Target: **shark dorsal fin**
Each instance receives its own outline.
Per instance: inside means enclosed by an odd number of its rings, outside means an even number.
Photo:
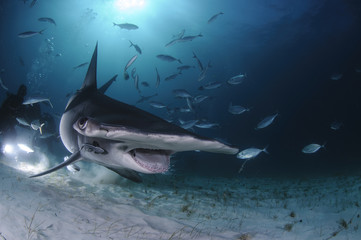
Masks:
[[[92,56],[91,62],[90,62],[87,73],[82,86],[81,89],[86,89],[97,90],[96,69],[97,71],[97,51],[98,43],[96,43],[96,46]]]

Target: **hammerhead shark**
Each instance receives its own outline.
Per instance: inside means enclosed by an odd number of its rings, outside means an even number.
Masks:
[[[52,172],[81,160],[86,160],[106,167],[122,176],[135,182],[143,181],[138,173],[152,174],[166,172],[170,164],[170,156],[177,152],[196,150],[227,154],[238,154],[238,148],[232,147],[215,140],[197,135],[158,117],[135,107],[108,97],[104,93],[107,87],[97,88],[96,72],[97,68],[97,53],[98,43],[96,45],[86,76],[80,89],[71,97],[61,118],[60,125],[60,137],[67,150],[73,154],[67,160],[48,170],[30,177],[38,177]]]

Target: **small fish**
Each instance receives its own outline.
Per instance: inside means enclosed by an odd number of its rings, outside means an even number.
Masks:
[[[136,69],[135,67],[134,67],[131,72],[131,76],[133,80],[135,79]]]
[[[58,53],[54,56],[57,57],[61,57],[63,55],[60,53]]]
[[[177,89],[173,90],[173,95],[174,93],[175,97],[182,98],[192,98],[192,97],[187,90],[183,89]]]
[[[196,104],[198,104],[202,102],[208,98],[209,98],[209,96],[201,95],[197,95],[199,96],[195,96],[193,99],[193,103]]]
[[[80,171],[80,167],[79,167],[75,164],[69,164],[71,165],[67,165],[66,167],[70,172],[74,173]],[[64,158],[64,162],[68,160],[69,157],[67,156],[65,157]]]
[[[250,110],[249,108],[246,108],[242,106],[238,105],[232,105],[232,104],[231,102],[228,108],[228,111],[232,114],[238,115]]]
[[[35,97],[30,97],[26,98],[22,104],[25,105],[30,105],[28,104],[32,105],[36,103],[44,102],[48,102],[50,105],[52,109],[53,107],[53,106],[49,98]]]
[[[203,72],[203,66],[201,62],[194,52],[193,53],[193,58],[197,59],[196,60],[200,71]]]
[[[133,44],[129,39],[130,45],[131,43],[130,47],[132,47],[133,46],[138,53],[141,54],[142,54],[142,50],[140,48],[137,44]]]
[[[194,66],[186,65],[181,66],[176,68],[180,71],[180,74],[183,70],[187,70],[193,68],[194,68]]]
[[[164,61],[170,62],[177,61],[181,64],[182,64],[181,60],[179,59],[177,59],[169,55],[160,54],[156,56],[158,58]]]
[[[220,12],[214,15],[208,20],[208,24],[209,24],[214,21],[217,17],[225,13],[221,12]]]
[[[149,83],[145,81],[141,82],[141,84],[145,87],[149,87]]]
[[[181,107],[180,109],[179,107],[179,112],[186,113],[192,112],[192,109],[188,107]]]
[[[23,118],[17,117],[16,119],[18,123],[24,126],[26,126],[30,127],[30,124]]]
[[[204,85],[199,87],[198,89],[201,90],[207,90],[216,89],[222,86],[222,83],[221,82],[213,81],[211,82],[210,82]]]
[[[138,26],[134,24],[128,23],[117,24],[113,22],[113,26],[117,26],[122,29],[131,30],[135,30],[139,28]]]
[[[175,73],[177,74],[173,74],[165,78],[164,80],[167,81],[175,79],[179,74],[180,73]]]
[[[220,125],[217,123],[212,123],[204,121],[200,122],[199,122],[195,124],[196,127],[206,129],[219,127]]]
[[[181,39],[175,39],[173,40],[172,40],[166,44],[165,43],[165,47],[168,47],[173,45],[179,41]]]
[[[242,151],[237,154],[237,158],[242,159],[251,159],[256,157],[262,152],[266,152],[264,153],[270,154],[267,151],[266,147],[263,149],[253,148],[249,148]]]
[[[37,32],[35,31],[28,31],[21,33],[18,34],[18,37],[21,38],[27,38],[35,36],[44,33],[42,32],[46,30],[44,29],[42,30]]]
[[[261,121],[260,121],[255,129],[257,130],[268,127],[274,120],[279,114],[277,113],[266,117]]]
[[[78,65],[74,67],[73,66],[73,70],[75,70],[82,67],[86,66],[90,63],[89,62],[85,62],[83,63]]]
[[[162,104],[164,103],[154,101],[150,101],[152,102],[149,102],[150,106],[152,106],[152,107],[161,109],[162,108],[166,108],[166,105]]]
[[[179,121],[181,125],[180,126],[184,129],[189,129],[193,127],[198,121],[199,120],[192,120],[184,121],[180,119],[177,121]]]
[[[337,121],[335,121],[331,123],[330,126],[331,129],[336,131],[340,129],[343,124],[344,123]]]
[[[160,84],[160,76],[158,71],[157,68],[155,68],[157,77],[156,82],[155,86],[156,84],[156,88],[158,88]]]
[[[46,17],[41,17],[43,18],[38,18],[38,21],[44,22],[48,22],[55,25],[56,27],[56,23],[52,18]]]
[[[148,96],[144,96],[140,95],[141,98],[136,102],[136,104],[141,103],[147,101],[152,98],[156,96],[158,96],[158,95],[156,92],[155,94]]]
[[[209,61],[205,69],[203,69],[203,70],[200,74],[198,78],[198,81],[202,81],[206,76],[208,70],[211,66],[210,62]]]
[[[311,144],[310,144],[304,147],[302,150],[303,153],[310,154],[317,152],[320,148],[324,148],[325,146],[325,144],[321,145],[313,143]]]
[[[330,79],[335,81],[340,80],[343,76],[343,74],[339,73],[335,73],[336,74],[332,74],[330,77]]]
[[[179,39],[178,38],[178,42],[186,42],[191,41],[197,38],[202,37],[204,36],[200,33],[200,34],[193,36],[185,36]]]
[[[0,85],[4,90],[8,91],[8,89],[4,84],[1,77],[0,78]]]
[[[191,97],[187,97],[186,100],[188,108],[193,112],[194,112],[194,107],[191,99],[193,99]]]
[[[138,56],[139,55],[136,55],[134,56],[129,60],[124,69],[124,72],[134,63]]]
[[[134,80],[136,90],[140,93],[139,86],[139,76],[137,73]]]
[[[237,75],[233,77],[228,80],[227,81],[228,84],[233,85],[241,84],[246,77],[248,75],[244,74],[240,74],[238,75]]]

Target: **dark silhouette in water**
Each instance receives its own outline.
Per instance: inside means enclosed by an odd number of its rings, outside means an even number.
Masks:
[[[26,110],[27,106],[23,105],[24,98],[27,92],[27,89],[25,85],[21,85],[18,90],[17,94],[13,94],[9,92],[7,92],[7,97],[3,103],[0,109],[0,134],[5,138],[10,138],[14,139],[16,136],[15,128],[14,128],[16,124],[17,123],[16,118],[22,116],[22,115]]]

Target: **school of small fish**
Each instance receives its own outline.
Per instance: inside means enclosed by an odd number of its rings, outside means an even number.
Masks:
[[[140,81],[140,77],[137,70],[134,66],[137,59],[142,57],[143,52],[141,47],[135,42],[129,39],[128,40],[130,44],[129,48],[133,48],[137,54],[130,58],[122,71],[124,79],[127,80],[131,77],[134,81],[134,86],[139,94],[139,99],[135,104],[147,103],[151,107],[155,109],[164,109],[170,121],[194,132],[194,128],[207,129],[222,127],[222,124],[209,121],[208,119],[200,118],[197,113],[200,107],[201,103],[206,102],[213,98],[212,93],[216,90],[226,85],[234,87],[240,85],[249,78],[245,72],[237,72],[223,80],[215,80],[210,77],[210,73],[212,70],[211,60],[206,64],[202,63],[201,58],[192,50],[193,65],[185,59],[181,59],[176,56],[166,54],[166,49],[181,43],[185,44],[191,42],[207,38],[201,33],[193,35],[185,35],[187,30],[183,29],[164,44],[164,53],[160,53],[154,56],[155,63],[179,64],[171,74],[162,78],[157,66],[155,68],[154,87],[158,88],[162,81],[181,81],[183,71],[198,71],[195,75],[194,80],[203,84],[197,90],[204,94],[197,94],[184,88],[172,90],[174,97],[184,102],[184,106],[180,107],[173,107],[167,104],[157,100],[150,100],[158,97],[158,93],[146,96],[141,95],[142,88],[150,88],[153,86],[146,81]],[[236,157],[245,161],[240,168],[239,173],[243,170],[246,161],[255,158],[261,154],[262,152],[268,154],[267,147],[261,148],[251,147],[240,151]],[[269,113],[255,125],[255,130],[259,131],[263,131],[275,122],[279,115],[277,111],[276,113]],[[245,113],[251,111],[252,107],[247,107],[230,102],[226,111],[236,117]],[[113,23],[113,27],[119,29],[115,31],[133,31],[141,29],[137,24],[125,22],[121,23]],[[325,149],[325,144],[312,143],[303,147],[301,152],[307,154],[313,154],[317,152],[321,149]],[[17,118],[19,124],[30,127],[41,132],[44,124],[36,120],[30,123],[23,119]],[[18,38],[29,38],[38,36],[44,34],[45,28],[41,30],[35,30],[25,31],[18,34]],[[36,104],[42,102],[46,102],[53,108],[49,98],[31,97],[25,100],[22,104]],[[213,24],[217,19],[222,18],[223,12],[220,12],[213,15],[208,19],[207,24]],[[49,17],[39,17],[38,21],[57,26],[55,20]],[[337,131],[344,125],[339,121],[334,121],[328,125],[332,130]],[[335,73],[329,76],[332,81],[340,81],[343,77],[343,73]],[[194,118],[189,120],[184,120],[179,117],[178,114],[186,114],[193,113]],[[73,71],[87,66],[89,62],[84,62],[73,67]],[[8,91],[8,89],[0,77],[0,85],[4,90]],[[29,6],[33,8],[37,1],[33,0]],[[130,76],[127,70],[133,66]],[[23,66],[25,65],[23,60],[19,57]],[[55,56],[62,56],[60,52]]]

